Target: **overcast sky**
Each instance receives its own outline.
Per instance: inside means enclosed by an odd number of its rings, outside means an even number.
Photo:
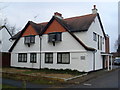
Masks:
[[[103,26],[104,26],[105,33],[109,35],[110,37],[110,49],[112,52],[115,51],[115,46],[114,46],[116,39],[117,41],[118,35],[118,2],[16,2],[18,3],[12,2],[3,2],[5,3],[0,3],[0,8],[3,7],[7,7],[1,10],[0,9],[0,14],[2,14],[2,17],[7,17],[8,20],[11,25],[16,25],[17,28],[20,28],[20,31],[25,26],[28,21],[33,21],[37,23],[46,22],[48,22],[52,17],[55,11],[56,12],[60,12],[62,14],[63,18],[67,18],[72,17],[79,16],[92,13],[91,9],[93,8],[93,5],[96,5],[97,8],[101,18]]]

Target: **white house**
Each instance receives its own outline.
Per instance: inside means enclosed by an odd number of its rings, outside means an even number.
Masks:
[[[6,26],[1,26],[0,29],[0,52],[8,52],[8,51],[10,48],[12,43],[11,43],[9,39],[12,37],[11,33],[9,31]]]
[[[28,22],[24,28],[17,36],[16,40],[12,46],[9,51],[11,52],[11,67],[32,68],[39,69],[43,68],[62,69],[68,69],[82,71],[88,72],[90,71],[102,69],[105,67],[105,62],[106,64],[105,58],[103,54],[105,55],[106,51],[105,42],[107,37],[106,37],[100,17],[95,6],[94,5],[94,9],[92,9],[92,14],[85,15],[81,16],[68,18],[64,19],[60,13],[56,12],[49,22],[41,23],[37,24],[31,21]]]

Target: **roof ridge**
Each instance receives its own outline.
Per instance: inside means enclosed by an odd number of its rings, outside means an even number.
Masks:
[[[96,14],[87,14],[85,15],[79,16],[71,17],[63,19],[63,20],[67,20],[70,19],[83,17],[93,15],[98,15]]]

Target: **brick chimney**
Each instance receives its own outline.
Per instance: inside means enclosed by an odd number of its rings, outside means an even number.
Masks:
[[[96,9],[96,5],[93,5],[92,14],[96,14],[98,10]]]
[[[62,14],[57,12],[56,13],[55,11],[54,16],[60,18],[58,19],[63,19]]]
[[[105,45],[105,51],[106,53],[110,53],[110,49],[109,42],[109,37],[106,33]]]

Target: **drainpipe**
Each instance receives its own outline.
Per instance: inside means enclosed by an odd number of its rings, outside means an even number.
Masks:
[[[95,53],[98,51],[96,50],[94,51],[93,52],[93,72],[95,69]]]
[[[40,70],[41,68],[41,56],[42,44],[42,36],[38,36],[40,37]]]

